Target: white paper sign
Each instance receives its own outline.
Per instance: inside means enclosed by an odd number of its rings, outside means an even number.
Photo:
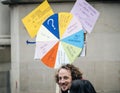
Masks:
[[[75,15],[77,18],[78,16],[78,18],[80,21],[84,29],[89,33],[91,33],[97,20],[99,16],[99,12],[87,2],[84,0],[77,0],[71,11],[71,13]]]

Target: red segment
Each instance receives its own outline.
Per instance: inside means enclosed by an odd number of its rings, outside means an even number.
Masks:
[[[44,64],[52,68],[54,68],[55,63],[56,59],[57,53],[59,42],[45,55],[42,59],[41,59]]]

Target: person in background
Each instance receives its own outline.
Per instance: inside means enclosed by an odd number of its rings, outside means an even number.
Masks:
[[[96,93],[96,92],[93,86],[88,80],[84,80],[82,77],[82,72],[80,72],[80,70],[78,68],[71,64],[67,64],[63,65],[58,69],[56,74],[55,77],[56,82],[59,86],[60,90],[60,93]],[[82,85],[81,83],[82,81]]]
[[[90,81],[86,80],[74,80],[72,83],[71,87],[70,88],[70,93],[96,93],[96,92],[93,86]]]

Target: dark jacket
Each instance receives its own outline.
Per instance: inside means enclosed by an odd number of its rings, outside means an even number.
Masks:
[[[96,93],[96,92],[93,86],[90,82],[91,81],[85,80],[74,80],[72,83],[70,90],[70,93]]]

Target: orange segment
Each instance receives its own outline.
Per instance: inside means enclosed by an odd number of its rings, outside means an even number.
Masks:
[[[45,55],[42,59],[41,59],[43,63],[52,68],[54,67],[56,59],[57,52],[58,48],[59,42]]]

